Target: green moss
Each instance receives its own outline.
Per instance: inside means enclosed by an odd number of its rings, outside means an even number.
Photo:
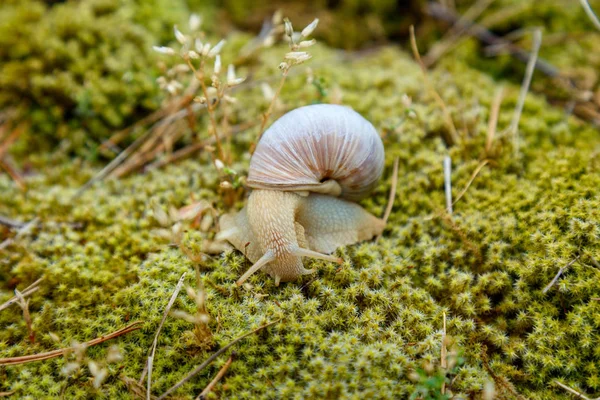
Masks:
[[[430,77],[442,95],[463,140],[448,150],[442,138],[449,134],[441,110],[423,84],[420,70],[405,53],[391,47],[350,62],[322,46],[314,49],[313,74],[330,89],[326,93],[307,83],[301,67],[290,77],[281,96],[288,109],[320,100],[331,101],[338,87],[344,101],[370,119],[383,135],[389,176],[393,159],[399,157],[398,196],[383,239],[341,248],[342,268],[319,261],[308,261],[318,274],[278,287],[263,273],[250,277],[251,291],[232,286],[249,264],[236,250],[206,258],[200,265],[213,346],[207,349],[194,340],[191,323],[170,316],[162,331],[154,365],[153,394],[162,393],[220,347],[249,330],[282,317],[283,321],[237,344],[238,357],[217,387],[213,398],[406,398],[417,392],[438,396],[442,380],[457,398],[479,397],[493,377],[512,383],[518,392],[531,399],[569,398],[551,382],[556,380],[591,393],[599,393],[599,335],[600,254],[599,139],[597,131],[532,95],[527,97],[520,125],[521,155],[514,156],[510,138],[500,134],[510,123],[519,87],[507,84],[490,164],[483,168],[450,217],[441,217],[444,203],[442,160],[448,152],[452,155],[454,197],[465,187],[484,153],[489,109],[498,83],[458,61],[433,70]],[[87,349],[85,356],[108,369],[106,381],[96,390],[88,364],[66,374],[61,371],[74,357],[0,368],[0,391],[17,390],[19,398],[44,398],[63,393],[66,398],[134,398],[123,378],[139,379],[149,347],[169,297],[182,273],[187,272],[186,284],[194,285],[192,261],[166,239],[154,214],[153,203],[166,209],[204,198],[224,212],[215,173],[206,154],[196,158],[159,170],[98,184],[76,201],[70,200],[77,188],[99,169],[85,162],[32,160],[33,172],[25,178],[29,190],[23,194],[7,176],[0,175],[0,214],[27,220],[37,216],[42,224],[4,251],[0,266],[0,302],[11,297],[13,287],[22,288],[44,275],[40,290],[31,296],[30,309],[38,341],[30,345],[25,324],[17,306],[0,313],[0,358],[37,353],[89,340],[137,320],[144,321],[142,329],[115,340],[124,360],[107,363],[108,343]],[[253,120],[268,106],[257,88],[240,89],[233,118],[240,122]],[[444,312],[447,316],[447,332],[462,360],[447,375],[439,370]],[[176,393],[186,399],[199,394],[226,359],[226,354]],[[195,251],[207,249],[215,230],[200,231],[185,223],[184,243]],[[375,214],[383,214],[390,185],[387,178],[363,205]],[[256,74],[258,78],[276,75],[276,60],[284,50],[276,47],[260,57],[269,67]],[[257,127],[236,136],[236,149],[246,149],[257,134]],[[196,304],[182,291],[174,307],[193,314]],[[580,257],[545,295],[542,291],[559,270],[576,257]],[[236,153],[235,171],[246,173],[248,158]],[[0,239],[12,235],[2,227]],[[412,97],[410,106],[402,94]],[[60,338],[55,344],[50,331]]]
[[[152,45],[171,39],[173,23],[185,24],[190,11],[186,1],[167,1],[163,0],[141,1],[92,0],[60,2],[53,4],[36,0],[9,1],[0,8],[0,108],[18,107],[26,116],[21,117],[30,123],[29,149],[37,147],[49,147],[66,138],[61,144],[81,154],[91,154],[100,140],[107,138],[117,129],[124,128],[159,106],[161,100],[154,81],[158,74],[156,66],[158,58],[152,50]],[[194,3],[194,12],[205,12],[211,5],[199,7]]]

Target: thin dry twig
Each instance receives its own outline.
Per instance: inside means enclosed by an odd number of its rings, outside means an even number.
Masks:
[[[20,174],[15,167],[13,167],[11,163],[6,159],[0,159],[0,167],[5,170],[8,175],[13,179],[21,191],[26,191],[26,187],[24,179],[22,178]]]
[[[553,279],[543,290],[543,294],[546,294],[556,283],[562,274],[571,266],[582,256],[580,255],[579,254],[576,258],[571,261],[565,266],[559,269],[558,273],[556,275]]]
[[[445,156],[443,160],[444,178],[444,183],[446,203],[446,210],[450,216],[453,212],[452,192],[451,175],[452,162],[450,156]]]
[[[490,114],[490,118],[488,122],[488,127],[486,140],[485,151],[486,155],[490,152],[497,129],[497,124],[501,105],[504,93],[504,88],[500,87],[497,91],[494,97],[491,107]]]
[[[150,350],[147,358],[147,362],[139,382],[141,385],[147,373],[147,382],[146,399],[150,400],[151,396],[151,382],[153,362],[155,354],[156,349],[158,344],[158,338],[161,330],[172,307],[182,287],[186,273],[184,272],[180,278],[166,307],[162,318],[158,327]]]
[[[591,7],[591,6],[588,1],[589,0],[580,0],[580,2],[586,13],[593,24],[596,28],[600,30],[600,21],[595,13]]]
[[[442,341],[441,345],[440,364],[441,368],[445,370],[448,368],[448,362],[447,357],[448,359],[447,348],[446,339],[447,335],[446,322],[446,314],[447,313],[443,312],[443,322]],[[442,384],[441,393],[444,394],[446,393],[446,384],[444,381]]]
[[[514,154],[518,155],[520,145],[519,141],[518,128],[526,96],[529,90],[529,88],[533,75],[538,55],[542,40],[542,33],[541,29],[537,29],[533,35],[533,42],[531,55],[526,67],[526,72],[521,87],[518,100],[515,109],[511,123],[509,132],[513,135]]]
[[[585,400],[600,400],[600,397],[593,399],[584,394],[577,391],[564,384],[563,384],[557,380],[553,380],[554,383],[568,392],[576,396],[576,398],[582,399]]]
[[[2,225],[6,226],[10,228],[22,228],[25,224],[25,223],[11,219],[7,217],[0,215],[0,225]]]
[[[384,225],[386,225],[392,210],[396,194],[398,177],[399,161],[399,157],[396,157],[394,161],[393,168],[391,183],[391,187],[386,208],[384,214],[382,218],[384,222]],[[376,240],[379,240],[381,238],[382,234],[377,236]]]
[[[464,195],[467,191],[473,182],[476,177],[479,173],[483,167],[489,163],[489,159],[486,159],[481,161],[471,176],[466,186],[465,187],[459,194],[453,202],[452,205],[456,204]]]
[[[73,346],[68,348],[59,349],[47,352],[24,356],[8,358],[0,358],[0,365],[18,365],[26,363],[51,359],[68,353],[74,350]],[[84,343],[87,348],[115,338],[139,329],[142,327],[143,321],[137,321],[107,335],[104,335]]]
[[[478,18],[495,0],[478,0],[462,15],[444,35],[444,37],[432,47],[424,57],[424,64],[429,67],[434,64],[445,54],[457,46],[460,42],[460,40],[469,29],[469,27],[465,22],[471,22]]]
[[[28,331],[28,335],[30,343],[33,344],[35,343],[35,333],[33,329],[33,325],[31,317],[29,310],[29,299],[25,299],[23,295],[19,290],[15,289],[15,295],[18,300],[17,304],[20,306],[23,312],[23,316]]]
[[[247,337],[256,333],[272,325],[279,323],[283,319],[278,319],[278,320],[268,323],[257,328],[235,339],[220,349],[212,355],[204,362],[189,373],[181,380],[173,386],[160,396],[159,395],[158,400],[163,400],[174,391],[183,385],[200,372],[213,361],[235,344]]]
[[[237,355],[235,351],[234,351],[226,362],[223,366],[218,372],[214,378],[206,387],[196,398],[196,400],[202,400],[211,392],[214,387],[223,377],[231,365],[233,361]]]
[[[13,390],[5,392],[0,392],[0,397],[9,397],[15,393],[17,392],[16,388],[15,390]]]
[[[34,293],[38,290],[39,290],[39,286],[37,285],[43,281],[44,277],[41,277],[26,288],[21,292],[21,294],[24,298]],[[19,302],[19,298],[16,295],[1,305],[0,306],[0,311],[2,311],[7,308],[11,305],[16,303]]]
[[[450,113],[447,108],[445,103],[433,85],[429,80],[426,67],[421,58],[420,55],[417,44],[413,24],[410,27],[410,38],[413,54],[421,69],[425,84],[433,95],[436,101],[442,110],[446,124],[450,132],[450,145],[454,144],[458,142],[458,135]]]
[[[7,239],[0,243],[0,250],[3,250],[15,242],[17,239],[30,232],[37,223],[40,220],[36,217],[27,223],[18,230],[15,236]]]

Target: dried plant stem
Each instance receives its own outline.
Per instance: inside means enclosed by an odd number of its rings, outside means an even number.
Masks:
[[[443,312],[443,321],[442,342],[441,347],[440,364],[441,368],[445,370],[448,368],[447,352],[446,337],[447,333],[446,326],[446,314],[447,313]],[[441,392],[443,394],[445,394],[446,389],[445,385],[445,381],[442,385]]]
[[[166,307],[162,318],[158,327],[148,356],[146,365],[142,373],[139,383],[142,383],[147,372],[147,382],[146,399],[150,400],[151,396],[151,382],[153,362],[156,350],[158,343],[158,338],[161,330],[172,307],[182,287],[186,273],[184,272],[180,278]]]
[[[542,40],[542,34],[541,29],[537,29],[534,33],[532,52],[526,67],[526,72],[521,87],[518,100],[515,109],[511,123],[510,132],[513,136],[513,142],[515,155],[518,155],[520,144],[518,132],[518,127],[522,112],[525,100],[532,78],[534,72],[537,59]]]
[[[14,243],[17,239],[26,234],[37,224],[39,219],[36,217],[21,227],[17,232],[15,236],[7,239],[0,243],[0,250],[2,250]]]
[[[467,191],[473,182],[476,177],[479,173],[483,167],[489,163],[489,159],[486,159],[481,161],[471,176],[466,186],[465,187],[459,194],[453,202],[452,205],[456,204],[464,195]]]
[[[232,352],[231,356],[229,358],[210,383],[206,387],[196,398],[196,400],[202,400],[211,392],[214,387],[223,377],[231,365],[236,356],[236,352]]]
[[[268,108],[266,112],[263,116],[258,138],[256,144],[260,140],[265,130],[266,125],[273,110],[273,108],[280,94],[285,82],[289,72],[289,68],[283,69],[283,71],[279,85],[277,89],[272,98]]]
[[[397,189],[398,174],[399,162],[399,157],[396,157],[394,161],[393,167],[393,171],[391,181],[391,187],[386,208],[384,214],[382,218],[384,222],[384,226],[386,224],[392,211]],[[376,240],[380,240],[382,233],[377,236]]]
[[[45,360],[61,356],[74,350],[73,346],[67,348],[59,349],[48,352],[25,356],[6,358],[0,358],[0,365],[18,365],[26,363]],[[107,335],[102,336],[84,343],[88,347],[96,345],[131,332],[140,329],[144,321],[136,321],[118,330]]]
[[[45,278],[39,278],[39,279],[26,288],[21,292],[22,297],[26,297],[36,292],[39,288],[37,285]],[[2,311],[7,308],[11,305],[19,302],[19,298],[15,295],[10,299],[6,302],[1,305],[0,306],[0,311]]]
[[[600,21],[588,2],[588,0],[580,0],[580,2],[586,13],[593,24],[596,28],[600,30]]]
[[[4,216],[0,215],[0,225],[2,225],[6,226],[10,228],[19,228],[24,227],[25,223],[14,220]]]
[[[445,103],[433,85],[429,80],[427,72],[427,69],[420,56],[417,44],[413,24],[410,27],[410,38],[413,54],[421,69],[425,83],[428,88],[434,97],[434,98],[442,110],[446,124],[450,132],[449,145],[452,145],[458,142],[458,134],[455,127],[450,113],[447,108]]]
[[[444,35],[442,39],[432,47],[428,53],[424,57],[424,64],[429,67],[437,62],[442,56],[455,47],[459,43],[461,38],[470,28],[464,22],[472,21],[478,18],[495,0],[478,0],[462,15]]]
[[[497,129],[497,125],[501,104],[503,97],[504,92],[504,88],[500,87],[497,91],[494,97],[491,107],[486,140],[485,151],[486,155],[490,152]]]
[[[194,73],[201,86],[203,95],[206,101],[206,107],[210,122],[213,135],[215,139],[215,144],[217,152],[218,158],[222,160],[224,159],[224,155],[220,141],[218,130],[218,126],[216,120],[215,114],[214,107],[209,96],[208,89],[205,82],[205,66],[204,59],[201,60],[200,65],[198,69],[195,68],[193,64],[189,58],[186,59],[188,65]]]
[[[543,290],[543,294],[546,294],[556,283],[562,274],[571,266],[582,256],[578,254],[578,256],[563,267],[561,267],[556,275],[553,279]]]
[[[235,339],[220,349],[212,355],[204,362],[189,373],[181,380],[173,386],[160,396],[159,395],[158,400],[163,400],[174,391],[183,385],[200,372],[213,361],[235,344],[247,337],[260,331],[272,325],[279,323],[283,319],[278,319],[278,320],[268,323],[257,328]]]
[[[33,329],[33,325],[31,317],[29,310],[29,300],[25,298],[19,290],[15,289],[15,295],[18,300],[18,304],[21,308],[23,312],[23,317],[28,331],[28,335],[30,343],[33,344],[35,343],[35,333]]]
[[[576,398],[582,399],[585,400],[600,400],[600,397],[593,399],[584,394],[579,392],[574,389],[573,389],[568,386],[563,384],[557,380],[553,380],[554,383],[568,392],[576,396]]]
[[[452,162],[450,156],[445,156],[443,161],[444,177],[444,182],[446,202],[446,210],[450,216],[453,212],[452,192],[451,175]]]
[[[26,187],[25,183],[23,179],[14,167],[5,159],[0,159],[0,167],[6,171],[9,176],[13,179],[21,191],[26,191]]]

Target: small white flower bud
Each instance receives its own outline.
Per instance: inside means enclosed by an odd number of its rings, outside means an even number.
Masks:
[[[269,101],[273,99],[274,95],[274,92],[269,84],[265,82],[263,82],[260,87],[261,87],[262,92],[265,99]]]
[[[222,170],[224,168],[224,164],[221,160],[217,159],[215,161],[215,165],[218,171]]]
[[[283,63],[280,63],[278,68],[281,70],[285,70],[289,68],[289,64],[285,62],[281,62]]]
[[[201,25],[202,21],[202,18],[197,14],[194,13],[190,15],[189,22],[189,27],[191,31],[195,31],[199,29]]]
[[[220,187],[224,189],[230,189],[232,188],[232,184],[231,183],[227,181],[224,181],[220,183]]]
[[[237,103],[237,99],[228,95],[224,95],[222,99],[231,104],[233,104]]]
[[[185,44],[187,40],[186,36],[181,32],[178,29],[176,25],[174,27],[174,31],[175,37],[180,44]]]
[[[203,49],[203,44],[200,39],[195,39],[195,48],[198,53],[202,53]]]
[[[316,41],[315,39],[311,39],[313,40],[302,41],[297,45],[301,48],[304,48],[312,46],[316,43]]]
[[[220,73],[221,69],[221,59],[220,55],[217,55],[215,59],[215,61],[213,71],[214,74],[217,75]]]
[[[225,40],[220,40],[208,53],[208,57],[213,57],[220,53],[221,50],[226,42]]]
[[[229,85],[227,86],[233,87],[231,86],[236,86],[244,82],[246,78],[244,77],[240,77],[242,78],[237,78],[232,80],[228,80],[227,84]]]
[[[318,24],[319,20],[317,17],[316,19],[307,26],[302,30],[301,35],[304,37],[308,37],[314,31]]]
[[[271,19],[273,25],[278,25],[281,23],[282,19],[282,13],[281,9],[277,9],[279,10],[276,10],[272,17],[272,21]]]
[[[153,46],[153,50],[161,54],[170,55],[174,55],[176,54],[175,50],[169,47],[163,46]]]
[[[204,56],[207,56],[209,52],[211,47],[210,43],[205,43],[203,46],[201,54]]]
[[[293,35],[293,27],[291,21],[287,18],[284,19],[285,32],[287,36],[291,38]]]
[[[227,82],[232,81],[236,79],[235,68],[236,67],[232,64],[230,64],[228,65],[227,76]]]
[[[192,59],[199,59],[200,57],[200,56],[196,51],[192,50],[191,50],[187,52],[187,56]]]

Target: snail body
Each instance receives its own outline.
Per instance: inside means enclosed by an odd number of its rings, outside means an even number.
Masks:
[[[376,185],[382,173],[384,164],[384,151],[382,142],[374,127],[355,111],[342,106],[321,104],[302,107],[287,113],[273,124],[262,137],[251,160],[247,184],[253,189],[245,208],[235,215],[224,215],[221,219],[221,236],[245,254],[254,264],[237,282],[239,286],[251,275],[262,268],[273,277],[278,285],[280,281],[290,281],[314,271],[303,268],[302,256],[342,263],[341,259],[331,255],[338,247],[369,239],[383,232],[384,222],[370,214],[354,202],[367,196]]]

